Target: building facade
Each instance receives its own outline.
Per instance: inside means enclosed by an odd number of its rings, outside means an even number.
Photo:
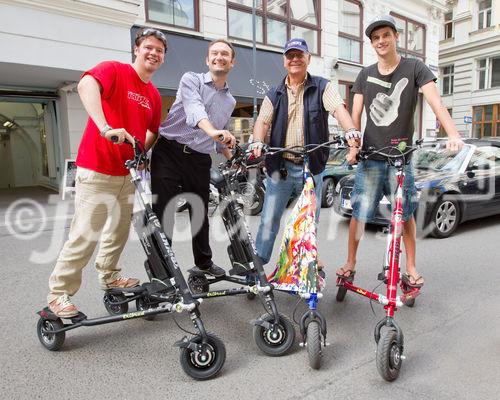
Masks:
[[[5,173],[0,180],[0,188],[41,185],[58,187],[63,174],[64,160],[75,157],[87,117],[76,92],[76,84],[82,72],[101,61],[113,59],[129,63],[132,59],[132,38],[136,30],[145,25],[156,27],[166,33],[169,45],[165,63],[153,79],[163,97],[163,117],[167,113],[174,99],[180,77],[187,71],[205,71],[206,44],[214,38],[227,38],[235,43],[237,54],[236,65],[230,75],[229,86],[238,103],[233,116],[232,128],[242,141],[246,141],[252,130],[255,97],[260,102],[269,88],[279,82],[285,74],[282,58],[282,45],[291,37],[306,38],[313,56],[309,72],[335,81],[348,107],[352,102],[351,88],[361,67],[376,62],[375,52],[362,31],[375,15],[390,13],[396,18],[400,35],[398,49],[401,54],[420,58],[437,74],[442,22],[447,9],[446,0],[408,0],[403,2],[394,0],[256,0],[256,34],[255,71],[252,47],[252,7],[255,0],[44,0],[0,0],[0,12],[3,22],[0,32],[0,167]],[[428,106],[421,100],[415,115],[416,137],[435,136],[436,120]],[[332,133],[338,129],[333,117],[330,122]]]
[[[440,67],[440,86],[443,98],[443,102],[450,112],[459,130],[467,137],[477,137],[500,136],[500,0],[448,0],[440,45],[439,63]],[[441,129],[439,135],[445,134]]]

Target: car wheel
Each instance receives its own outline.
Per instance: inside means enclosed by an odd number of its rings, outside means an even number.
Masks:
[[[332,178],[327,178],[323,180],[322,189],[322,197],[321,206],[325,208],[329,208],[332,206],[334,202],[335,182]]]
[[[458,203],[455,201],[441,198],[436,205],[431,216],[431,222],[432,226],[431,235],[437,238],[445,238],[450,236],[456,229],[459,223],[460,215],[460,209]]]

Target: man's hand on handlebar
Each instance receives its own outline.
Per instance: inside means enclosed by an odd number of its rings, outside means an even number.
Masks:
[[[449,137],[446,143],[446,149],[453,152],[457,152],[461,150],[462,148],[464,143],[461,137]]]
[[[248,149],[248,151],[252,152],[254,158],[258,158],[261,157],[264,144],[262,141],[258,140],[249,144]]]
[[[214,129],[213,131],[210,131],[209,135],[213,140],[221,143],[225,145],[230,148],[234,148],[234,147],[236,143],[236,139],[233,134],[227,130],[218,130]]]
[[[105,138],[111,141],[116,144],[121,144],[126,141],[127,141],[134,146],[135,145],[135,141],[134,137],[127,132],[124,128],[120,128],[116,129],[111,129],[105,132]]]
[[[349,151],[346,156],[346,158],[347,162],[351,165],[357,164],[358,160],[359,147],[355,146],[351,146],[350,148],[349,146]]]

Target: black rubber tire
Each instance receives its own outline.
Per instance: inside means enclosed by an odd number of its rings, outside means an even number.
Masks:
[[[105,293],[103,299],[104,305],[106,309],[110,315],[119,315],[124,314],[128,312],[129,307],[128,303],[125,303],[117,305],[109,304],[112,302],[117,302],[124,301],[128,298],[124,295],[120,294]]]
[[[456,229],[458,227],[460,219],[460,208],[457,201],[440,198],[432,211],[430,223],[432,228],[431,233],[432,236],[440,239],[449,237]]]
[[[249,182],[239,182],[238,187],[238,191],[243,200],[243,210],[244,214],[253,216],[261,213],[263,207],[265,194],[262,188],[253,184]],[[253,196],[251,200],[245,199],[249,196]],[[246,197],[244,193],[249,193]]]
[[[141,298],[136,299],[136,310],[139,311],[147,310],[148,309],[153,308],[158,304],[153,304],[148,302],[148,299],[144,297],[139,297]],[[151,321],[155,319],[157,315],[149,315],[142,318],[148,321]]]
[[[404,303],[406,306],[411,308],[414,307],[415,303],[415,299],[413,297],[412,299],[406,300]]]
[[[321,206],[324,208],[329,208],[333,206],[334,200],[335,185],[336,185],[335,181],[331,178],[325,178],[323,181],[322,185]]]
[[[42,333],[42,329],[54,331],[57,330],[62,329],[64,326],[63,322],[59,319],[51,320],[40,318],[37,324],[37,334],[41,344],[47,349],[51,351],[55,351],[59,350],[62,346],[65,340],[65,331],[54,334]]]
[[[279,319],[277,328],[277,332],[274,332],[275,336],[269,336],[273,334],[272,332],[259,325],[255,325],[253,332],[255,342],[261,351],[270,356],[280,356],[286,353],[293,345],[295,338],[295,330],[293,325],[289,318],[281,314],[278,314]],[[274,318],[271,314],[265,314],[260,317],[263,321],[272,322]]]
[[[402,359],[401,357],[402,353],[400,344],[397,343],[397,332],[393,329],[387,329],[382,332],[377,346],[376,363],[378,370],[383,379],[390,382],[395,380],[399,375],[402,363]]]
[[[202,359],[203,355],[197,354],[188,348],[180,348],[180,360],[181,366],[185,373],[196,380],[206,380],[214,377],[219,373],[225,362],[226,356],[226,350],[224,344],[217,336],[212,333],[207,333],[207,346],[205,355],[207,355],[207,359]],[[191,341],[198,344],[202,343],[202,337],[198,335],[191,339]]]
[[[309,362],[310,367],[314,369],[319,369],[321,364],[321,334],[320,325],[318,321],[312,320],[307,326],[306,340],[307,346],[307,350]]]
[[[190,290],[192,294],[200,294],[205,293],[209,291],[209,282],[207,278],[205,276],[196,274],[190,274],[187,281]]]
[[[337,302],[343,302],[347,293],[347,289],[345,287],[341,286],[339,286],[337,292],[336,298]]]

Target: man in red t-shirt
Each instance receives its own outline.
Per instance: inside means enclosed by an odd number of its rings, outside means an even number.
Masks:
[[[79,148],[76,161],[77,167],[76,182],[75,211],[67,241],[64,245],[49,280],[50,292],[47,299],[51,311],[61,318],[69,318],[78,315],[78,310],[69,298],[80,289],[82,272],[92,255],[99,240],[100,244],[95,263],[102,289],[134,287],[140,283],[138,279],[122,277],[117,264],[129,234],[134,194],[134,186],[130,181],[124,162],[134,157],[132,146],[122,144],[126,139],[131,143],[136,138],[143,142],[147,150],[155,141],[161,119],[161,96],[150,80],[164,61],[167,44],[165,35],[156,29],[142,28],[136,35],[134,50],[135,61],[131,64],[109,61],[103,62],[83,74],[78,86],[78,92],[89,117]],[[111,141],[112,136],[119,139],[115,142]]]

